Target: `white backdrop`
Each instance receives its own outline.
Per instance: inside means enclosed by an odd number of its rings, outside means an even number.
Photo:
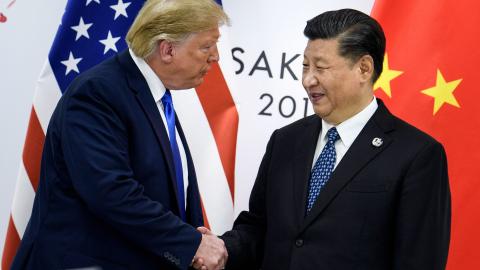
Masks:
[[[237,107],[239,115],[239,128],[237,146],[235,200],[234,216],[247,207],[248,197],[267,141],[272,131],[312,112],[310,105],[305,112],[305,95],[300,83],[302,56],[306,41],[302,33],[306,20],[326,10],[350,7],[369,13],[374,1],[334,0],[319,1],[315,0],[284,1],[272,0],[223,0],[223,6],[231,18],[232,26],[222,29],[222,36],[219,46],[221,58],[220,65]],[[45,61],[63,12],[66,0],[38,0],[34,1],[18,0],[10,7],[11,0],[0,0],[0,12],[6,15],[7,21],[0,24],[0,119],[2,127],[0,143],[0,175],[0,255],[2,250],[22,149],[36,81]],[[193,91],[176,94],[176,107],[187,134],[187,139],[202,136],[201,130],[208,127],[199,126],[197,106],[180,102],[183,98],[187,98]],[[198,171],[209,170],[195,153],[201,145],[191,145],[192,150]],[[218,228],[218,233],[228,228]]]

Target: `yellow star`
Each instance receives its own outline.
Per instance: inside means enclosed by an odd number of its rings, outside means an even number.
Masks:
[[[438,68],[437,71],[436,86],[420,91],[424,94],[430,96],[434,98],[434,106],[433,115],[435,115],[445,102],[456,107],[461,108],[457,101],[453,93],[462,80],[463,79],[458,79],[454,81],[446,82],[442,74]]]
[[[381,75],[377,81],[374,86],[374,90],[376,90],[380,88],[384,91],[387,96],[391,98],[392,97],[391,92],[391,90],[390,81],[394,79],[403,73],[403,71],[391,70],[389,67],[388,59],[388,55],[386,53],[385,55],[383,65],[383,70],[381,74]]]

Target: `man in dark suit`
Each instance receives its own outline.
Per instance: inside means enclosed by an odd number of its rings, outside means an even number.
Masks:
[[[358,11],[346,9],[324,13],[308,21],[304,33],[309,40],[304,53],[302,81],[316,114],[277,130],[271,136],[250,197],[249,210],[242,212],[236,220],[233,229],[222,236],[229,254],[227,269],[300,270],[308,269],[349,270],[381,270],[444,269],[446,264],[450,231],[450,197],[446,157],[442,145],[421,131],[392,115],[381,101],[373,97],[373,85],[381,73],[385,46],[385,37],[380,25],[372,18]]]
[[[195,228],[203,224],[200,197],[193,164],[185,137],[173,107],[170,90],[194,88],[199,85],[212,63],[218,61],[217,41],[219,37],[219,26],[227,22],[229,18],[213,0],[149,0],[143,7],[127,35],[129,49],[87,71],[76,78],[58,103],[48,128],[42,160],[40,181],[34,204],[32,215],[11,269],[187,269],[195,258],[203,258],[204,268],[220,269],[226,261],[226,251],[222,240],[216,237],[199,233]]]

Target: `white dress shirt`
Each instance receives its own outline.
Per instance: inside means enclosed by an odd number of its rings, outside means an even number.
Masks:
[[[336,157],[335,168],[339,163],[352,144],[368,121],[373,115],[378,107],[378,104],[375,97],[374,97],[370,104],[361,111],[355,115],[343,122],[336,126],[337,131],[340,137],[340,139],[335,142]],[[334,126],[328,123],[322,119],[322,127],[317,143],[312,166],[312,170],[322,150],[326,144],[328,140],[326,136],[328,130]]]
[[[168,136],[170,136],[164,111],[163,104],[161,100],[166,91],[166,88],[158,77],[147,63],[143,59],[138,57],[134,54],[132,50],[128,50],[131,56],[135,63],[146,80],[153,97],[156,104]],[[178,144],[182,165],[185,200],[185,206],[186,208],[188,181],[188,169],[186,155],[184,147],[179,135],[176,127],[175,127],[177,146]]]

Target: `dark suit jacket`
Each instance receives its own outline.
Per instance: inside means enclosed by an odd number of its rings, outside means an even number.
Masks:
[[[242,212],[236,220],[233,229],[222,237],[226,242],[229,255],[227,269],[247,269],[280,270],[284,269],[299,270],[307,269],[348,270],[413,270],[444,269],[448,252],[450,229],[450,197],[446,158],[443,147],[434,139],[392,115],[380,100],[379,107],[358,136],[332,174],[331,178],[321,192],[310,213],[305,217],[307,191],[316,143],[321,129],[321,119],[315,115],[305,118],[274,132],[269,142],[250,197],[249,212]],[[372,143],[373,138],[382,138],[383,144],[376,148]]]
[[[42,159],[40,181],[30,221],[11,269],[64,269],[97,266],[104,270],[111,269],[187,269],[201,241],[201,235],[194,228],[203,224],[199,192],[191,156],[181,126],[177,125],[188,158],[189,182],[187,196],[187,224],[181,221],[177,202],[174,166],[168,137],[157,107],[145,80],[127,51],[120,54],[79,75],[72,83],[59,102],[51,119],[46,137]]]

